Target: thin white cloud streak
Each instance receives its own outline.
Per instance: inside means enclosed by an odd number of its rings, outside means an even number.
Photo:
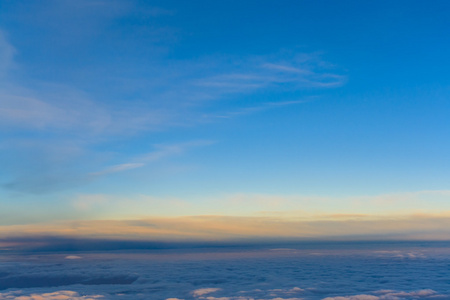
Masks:
[[[125,163],[123,164],[115,165],[107,168],[101,171],[92,173],[89,175],[96,176],[101,176],[114,173],[120,172],[133,169],[139,168],[145,166],[145,164],[143,163]]]
[[[85,153],[81,147],[74,145],[58,145],[50,147],[48,150],[46,146],[39,150],[36,144],[30,143],[29,145],[23,144],[16,148],[32,148],[32,153],[26,151],[24,155],[28,155],[34,158],[38,157],[41,159],[30,162],[28,168],[22,173],[14,169],[11,173],[19,173],[7,182],[0,185],[4,189],[35,194],[42,194],[78,186],[92,182],[106,176],[145,167],[153,163],[169,159],[172,157],[181,155],[196,148],[207,146],[215,143],[214,141],[200,140],[195,140],[182,143],[174,144],[160,144],[154,146],[156,150],[145,154],[133,157],[129,157],[130,161],[105,167],[97,171],[92,171],[92,166],[80,168],[75,165],[73,166],[65,160],[81,161],[85,156],[89,155],[91,163],[96,160],[101,160],[96,153]],[[12,154],[17,158],[17,151]]]
[[[158,150],[145,155],[141,156],[140,161],[147,163],[153,162],[169,156],[181,154],[193,148],[207,146],[211,145],[215,143],[215,141],[201,140],[197,140],[195,141],[191,141],[182,143],[167,145],[155,145]]]
[[[288,65],[284,65],[271,63],[266,63],[262,65],[262,67],[270,69],[278,70],[279,71],[295,73],[304,74],[310,75],[312,72],[306,69],[302,69],[294,67]]]
[[[271,60],[275,61],[280,59],[267,57],[263,58],[250,58],[246,61],[240,63],[237,70],[232,70],[204,78],[199,78],[196,83],[200,87],[210,88],[209,91],[212,97],[235,93],[248,93],[257,91],[263,89],[275,88],[283,90],[293,90],[315,88],[332,88],[341,86],[345,84],[347,79],[345,75],[336,74],[327,72],[320,68],[317,63],[311,66],[313,59],[312,57],[307,60],[308,64],[298,61],[297,55],[293,55],[290,61],[279,63],[267,62]]]
[[[189,150],[196,147],[200,147],[210,145],[214,143],[213,141],[190,141],[190,142],[168,145],[156,145],[157,150],[141,156],[135,159],[137,162],[131,162],[115,165],[107,168],[101,171],[97,172],[90,173],[89,175],[93,177],[97,177],[120,172],[134,169],[143,167],[149,164],[163,159],[172,156],[176,155],[180,155]]]
[[[242,108],[238,110],[223,113],[219,114],[204,114],[202,117],[203,120],[208,121],[212,121],[216,119],[228,119],[252,114],[272,109],[274,108],[288,106],[302,104],[310,101],[308,100],[295,100],[291,101],[271,102],[262,103],[261,105]]]

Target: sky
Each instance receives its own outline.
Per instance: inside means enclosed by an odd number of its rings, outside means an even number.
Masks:
[[[250,1],[196,1],[47,0],[43,1],[0,1],[0,231],[4,236],[37,235],[79,235],[91,237],[182,238],[210,239],[283,236],[287,238],[374,237],[448,239],[450,207],[450,120],[449,31],[450,26],[448,1]]]

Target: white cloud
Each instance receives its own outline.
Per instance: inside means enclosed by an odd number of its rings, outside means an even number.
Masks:
[[[107,168],[101,171],[97,172],[91,173],[92,176],[101,176],[105,175],[119,172],[134,169],[139,168],[145,166],[145,164],[143,163],[125,163],[123,164],[115,165]]]
[[[203,296],[207,294],[213,293],[222,290],[219,288],[203,288],[199,289],[192,291],[192,295],[195,297]]]
[[[360,294],[362,295],[348,296],[329,297],[322,299],[325,300],[380,300],[380,298],[376,296],[370,295]]]
[[[437,292],[431,289],[423,289],[425,290],[411,291],[413,292],[397,291],[377,291],[384,296],[391,296],[405,298],[418,298],[434,296],[439,296]]]
[[[153,146],[155,150],[150,152],[139,155],[125,157],[126,162],[101,168],[100,167],[103,163],[99,163],[105,161],[105,157],[99,153],[94,153],[83,148],[83,146],[87,147],[86,142],[79,144],[72,141],[62,141],[55,145],[49,145],[46,143],[34,143],[31,141],[17,141],[15,146],[4,143],[4,149],[1,149],[2,144],[0,142],[0,150],[9,151],[13,161],[17,160],[20,154],[22,159],[17,161],[22,165],[27,162],[29,167],[25,170],[11,166],[10,175],[17,174],[15,178],[6,183],[0,185],[9,190],[40,194],[81,185],[97,180],[100,177],[131,170],[141,168],[150,164],[175,156],[181,155],[191,150],[201,147],[207,146],[215,143],[214,141],[202,140],[191,141],[172,144],[158,144]],[[90,160],[90,165],[84,165],[83,162],[89,154]],[[114,154],[108,153],[104,156],[113,158],[117,153]],[[94,162],[99,162],[95,168]],[[98,169],[92,173],[92,169]]]
[[[198,289],[192,292],[193,296],[198,299],[205,300],[294,300],[309,299],[310,295],[307,289],[302,289],[297,287],[290,289],[273,289],[265,291],[264,290],[242,291],[238,292],[241,294],[249,294],[248,296],[236,295],[228,295],[219,297],[209,296],[204,296],[217,291],[221,291],[223,289],[211,288]],[[324,300],[389,300],[412,299],[418,299],[431,298],[436,299],[443,298],[447,299],[446,295],[439,294],[435,291],[430,289],[422,290],[407,292],[403,291],[385,290],[376,291],[371,294],[361,294],[349,296],[339,296],[322,298]],[[296,293],[300,293],[305,294],[301,297],[287,297],[282,295],[293,294]]]
[[[231,94],[242,93],[248,93],[263,89],[277,88],[283,90],[294,90],[314,88],[320,88],[325,89],[338,87],[344,85],[347,79],[345,75],[341,75],[337,73],[331,73],[324,67],[322,61],[312,57],[312,56],[302,60],[297,59],[303,54],[294,54],[288,59],[284,58],[283,60],[275,56],[257,57],[251,57],[246,60],[241,60],[233,63],[234,69],[228,70],[224,67],[215,74],[197,79],[196,84],[200,87],[204,87],[204,93],[209,94],[211,98],[216,98]]]
[[[194,148],[207,146],[211,145],[215,143],[214,141],[206,140],[195,140],[186,142],[174,144],[160,144],[154,146],[156,150],[139,156],[134,159],[139,163],[141,162],[145,164],[154,162],[170,156],[179,155],[185,153],[185,152]]]
[[[217,291],[222,291],[222,289],[210,288],[199,289],[192,292],[194,297],[200,300],[278,300],[291,300],[310,299],[311,295],[307,289],[302,289],[297,287],[290,289],[273,289],[264,291],[259,289],[251,291],[240,291],[239,294],[249,294],[248,296],[236,295],[230,295],[224,291],[225,295],[217,297],[213,296],[209,296],[209,294]],[[391,290],[380,291],[376,291],[371,294],[362,294],[347,296],[336,296],[323,298],[323,300],[396,300],[405,299],[446,298],[446,295],[439,294],[435,291],[430,289],[422,290],[408,292]],[[302,297],[285,296],[287,294],[302,293]]]
[[[205,121],[211,121],[215,119],[228,119],[251,114],[272,109],[279,107],[302,104],[307,102],[309,100],[295,100],[293,101],[267,102],[257,106],[245,107],[237,110],[226,112],[221,112],[221,114],[204,114],[201,119]]]
[[[103,298],[103,295],[93,295],[83,296],[76,292],[67,290],[59,291],[49,293],[33,294],[28,295],[20,291],[16,291],[4,293],[0,293],[0,299],[3,300],[9,299],[24,300],[83,300],[91,300]]]
[[[166,145],[155,145],[156,150],[140,156],[135,158],[135,162],[130,162],[112,166],[100,171],[88,174],[93,177],[101,176],[109,174],[116,173],[124,171],[143,167],[150,163],[158,161],[170,156],[179,155],[193,148],[198,147],[210,145],[214,143],[213,141],[191,141],[189,142]]]
[[[435,299],[444,298],[448,299],[446,295],[439,294],[435,291],[431,289],[423,289],[425,290],[420,290],[408,292],[403,291],[385,290],[379,290],[372,293],[376,295],[367,295],[365,294],[349,296],[327,297],[322,300],[385,300],[408,299],[416,299],[431,298]]]
[[[73,255],[68,255],[70,256],[66,256],[65,259],[70,259],[71,260],[78,259],[82,259],[82,257],[81,256]]]

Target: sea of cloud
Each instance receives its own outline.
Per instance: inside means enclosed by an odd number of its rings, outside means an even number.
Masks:
[[[158,299],[213,300],[284,300],[307,299],[344,300],[441,299],[450,299],[450,247],[445,246],[431,247],[423,243],[407,244],[368,244],[360,243],[345,247],[329,244],[304,247],[300,245],[289,248],[221,248],[106,252],[19,254],[0,254],[0,299],[40,300],[61,299]]]

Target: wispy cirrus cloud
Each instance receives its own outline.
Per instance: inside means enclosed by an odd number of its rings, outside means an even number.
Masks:
[[[37,80],[27,74],[33,68],[22,60],[16,60],[15,53],[20,53],[9,40],[7,32],[0,32],[0,70],[3,74],[3,81],[0,87],[0,133],[6,133],[0,144],[0,151],[8,158],[6,179],[2,178],[1,187],[9,191],[21,191],[41,194],[83,185],[98,177],[144,167],[153,161],[185,151],[173,146],[163,146],[144,157],[124,157],[120,160],[113,153],[121,152],[120,145],[136,137],[151,140],[154,133],[173,130],[182,127],[202,126],[206,123],[228,120],[282,107],[299,105],[314,98],[314,94],[292,98],[275,97],[272,101],[261,100],[248,103],[246,96],[264,91],[277,95],[285,91],[313,90],[318,93],[344,85],[347,77],[340,69],[327,63],[318,54],[310,53],[282,52],[263,55],[247,55],[236,57],[227,54],[204,56],[194,59],[171,59],[162,52],[156,53],[144,71],[140,65],[132,74],[123,70],[119,60],[108,61],[108,65],[94,65],[73,66],[73,70],[83,74],[82,80],[56,78]],[[127,15],[137,13],[135,5],[122,1],[80,1],[74,4],[69,1],[51,2],[45,10],[26,5],[25,14],[34,11],[27,21],[31,24],[41,24],[45,18],[58,20],[70,13],[70,17],[62,21],[66,30],[72,33],[70,41],[55,27],[46,23],[41,25],[58,43],[55,47],[65,48],[72,44],[82,45],[105,30],[107,24],[111,24]],[[142,29],[151,40],[148,44],[175,47],[175,43],[151,38],[164,28],[163,22]],[[163,18],[173,16],[175,12],[157,7],[146,7],[146,12],[139,12],[141,18]],[[57,74],[66,74],[68,68],[51,60],[49,67]],[[11,74],[12,65],[19,65],[17,74]],[[106,71],[110,65],[117,63],[117,68],[110,72]],[[148,144],[162,144],[165,140],[155,140]],[[108,150],[98,146],[108,144]],[[80,20],[86,20],[80,27]]]
[[[200,120],[207,122],[213,121],[217,119],[229,119],[261,112],[268,110],[286,106],[296,105],[308,102],[314,100],[312,97],[307,100],[294,100],[290,101],[270,102],[263,103],[257,106],[253,106],[245,107],[232,111],[206,114],[202,115]]]
[[[335,88],[344,85],[347,80],[346,76],[337,72],[327,64],[318,58],[316,54],[296,53],[290,53],[292,54],[259,56],[249,57],[245,59],[240,58],[230,63],[225,61],[221,64],[211,64],[220,70],[206,77],[200,78],[194,81],[195,85],[204,89],[204,93],[210,93],[211,97],[215,97],[237,93],[247,93],[256,92],[260,90],[275,89],[283,91],[290,90],[315,89],[322,89]]]
[[[311,95],[306,99],[283,99],[276,102],[264,102],[250,106],[243,103],[234,106],[234,111],[225,110],[218,108],[211,110],[214,105],[212,101],[223,101],[262,91],[276,92],[309,89],[322,90],[342,86],[346,81],[346,76],[338,73],[331,73],[328,67],[322,66],[321,60],[314,55],[292,53],[289,57],[280,58],[274,55],[227,59],[210,57],[191,62],[175,61],[170,72],[156,65],[154,73],[160,73],[160,78],[153,77],[145,78],[146,86],[142,91],[146,101],[132,102],[125,106],[119,101],[115,104],[96,101],[96,94],[90,94],[75,86],[48,83],[40,84],[39,88],[32,89],[11,79],[9,85],[0,89],[0,128],[11,130],[15,129],[56,133],[61,132],[94,136],[92,137],[127,135],[195,124],[204,119],[214,120],[214,116],[238,117],[281,106],[296,105],[311,100]],[[13,46],[3,38],[1,46],[4,60],[13,63]],[[159,83],[153,89],[153,81]],[[202,106],[209,108],[203,111]]]
[[[105,167],[98,171],[88,171],[93,168],[79,168],[75,165],[65,163],[66,158],[72,153],[76,156],[81,155],[73,152],[82,152],[81,148],[72,150],[68,149],[69,153],[63,154],[59,159],[55,159],[54,148],[52,151],[44,149],[42,154],[42,158],[35,168],[29,168],[23,173],[19,173],[16,177],[1,185],[4,189],[35,194],[43,194],[54,191],[71,188],[89,183],[108,175],[122,172],[144,167],[150,164],[178,155],[182,154],[199,147],[204,147],[213,144],[215,141],[198,140],[175,144],[164,144],[154,145],[155,150],[133,157],[127,157],[130,161]],[[51,157],[51,160],[45,156],[47,152],[54,153]],[[48,168],[49,164],[59,166],[56,168]],[[47,169],[42,168],[46,165]],[[90,154],[91,157],[96,155]],[[27,151],[24,155],[28,155]],[[78,161],[74,158],[74,162]]]
[[[158,161],[170,156],[179,155],[191,149],[196,147],[200,147],[210,145],[214,143],[214,141],[192,141],[188,142],[176,144],[164,145],[155,145],[156,150],[140,156],[135,158],[133,162],[124,163],[107,167],[106,169],[96,172],[91,173],[88,175],[95,177],[124,171],[143,167],[150,163]]]
[[[266,63],[260,64],[248,65],[249,73],[238,73],[222,74],[200,80],[198,83],[199,86],[227,89],[222,93],[229,93],[248,92],[273,86],[285,84],[292,84],[292,88],[296,89],[303,88],[328,88],[341,86],[345,83],[346,77],[342,75],[327,73],[323,73],[310,70],[306,68],[301,70],[302,66],[296,67],[289,65]]]
[[[123,164],[115,165],[107,168],[101,171],[97,172],[90,173],[90,175],[95,176],[100,176],[115,173],[138,168],[145,166],[145,164],[143,163],[125,163]]]
[[[0,126],[12,129],[17,128],[21,129],[50,131],[75,133],[86,132],[90,135],[121,135],[146,131],[151,131],[186,125],[193,125],[206,116],[210,119],[213,115],[230,117],[237,117],[283,106],[300,104],[311,99],[288,100],[276,102],[265,102],[254,106],[242,105],[235,107],[235,111],[218,111],[206,114],[198,109],[198,105],[202,103],[210,106],[210,101],[259,91],[265,89],[277,89],[328,88],[340,86],[345,82],[345,76],[337,75],[330,76],[336,80],[327,82],[328,75],[320,75],[313,73],[317,80],[308,76],[290,76],[291,72],[268,72],[264,75],[221,74],[218,69],[219,74],[201,78],[193,82],[189,78],[172,80],[170,77],[162,88],[168,91],[147,94],[150,99],[146,104],[136,103],[128,107],[113,106],[97,103],[92,100],[93,96],[69,87],[54,86],[44,92],[40,91],[30,91],[21,87],[17,87],[7,90],[0,90]],[[192,108],[186,107],[187,103],[197,103]],[[164,107],[163,103],[168,101],[172,107]],[[255,74],[260,72],[257,67],[253,66]],[[170,90],[179,90],[179,93],[167,92]],[[205,72],[200,69],[200,73]]]

